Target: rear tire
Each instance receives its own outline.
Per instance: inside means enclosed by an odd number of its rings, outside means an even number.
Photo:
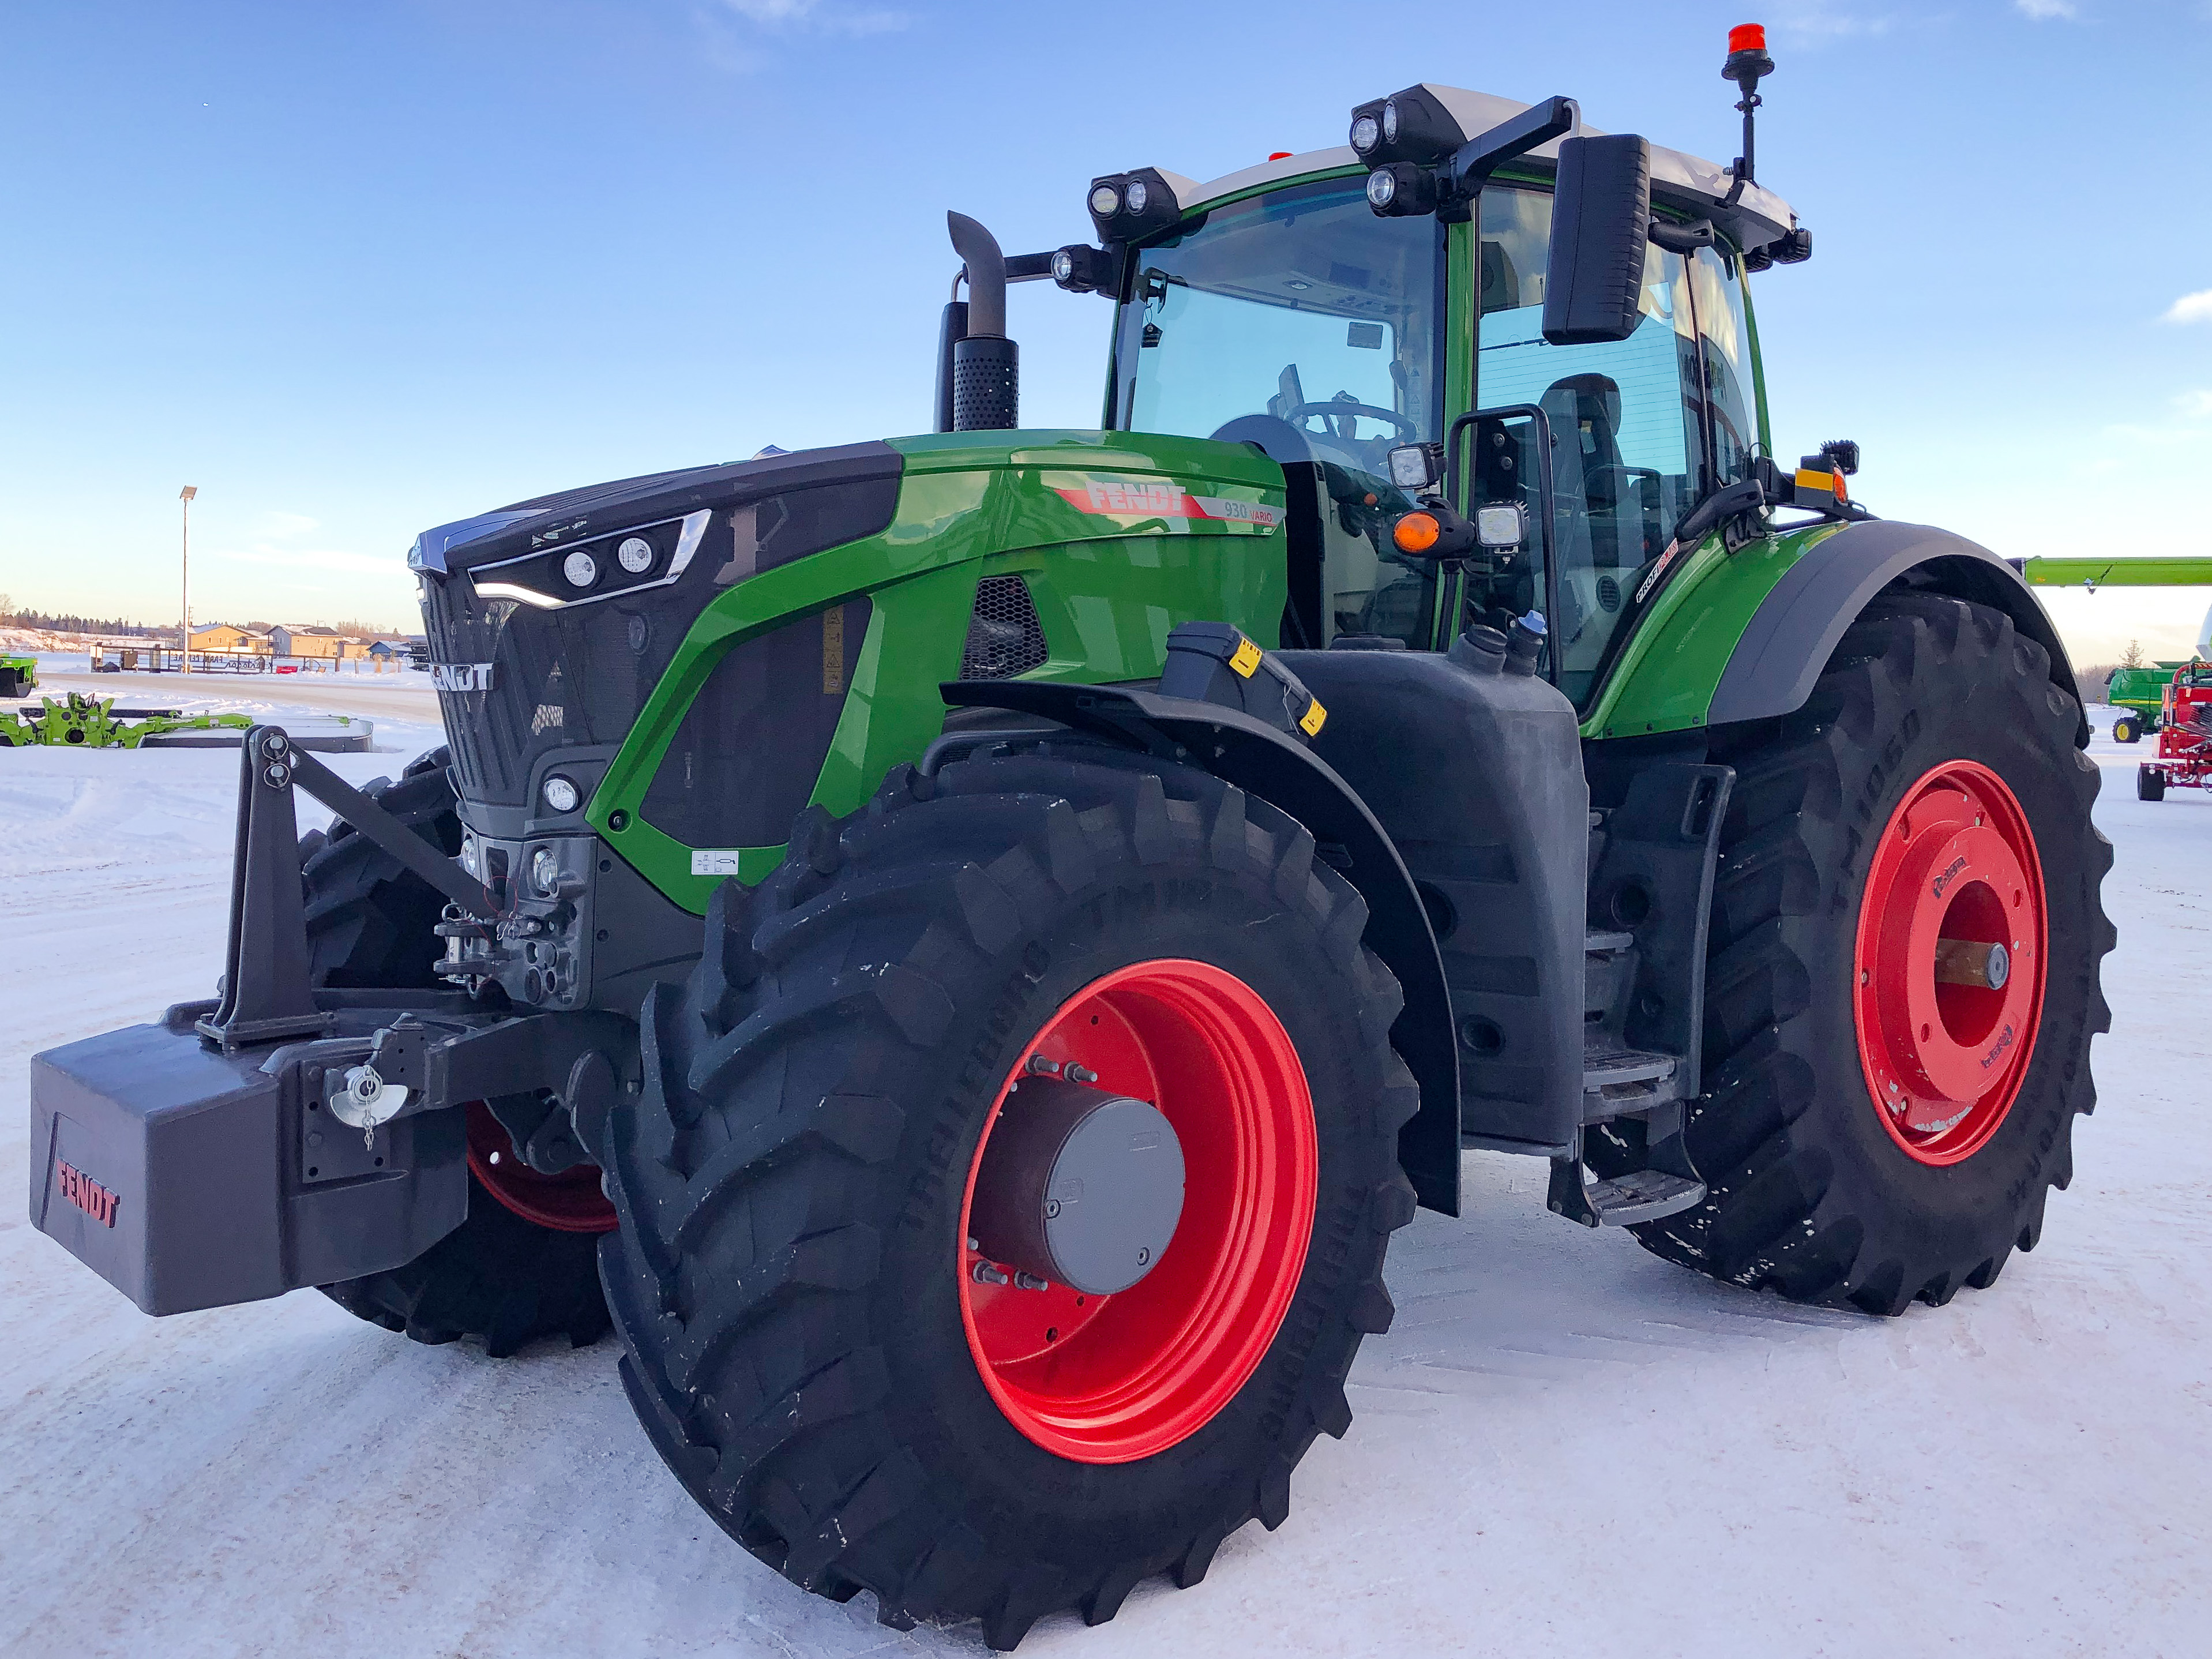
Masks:
[[[580,1346],[598,1340],[610,1326],[596,1269],[597,1232],[544,1226],[526,1218],[489,1187],[472,1157],[467,1219],[422,1255],[394,1270],[319,1287],[355,1316],[419,1341],[439,1345],[465,1335],[481,1336],[491,1357],[507,1357],[538,1337],[559,1335]],[[437,988],[435,962],[443,946],[434,931],[445,899],[354,827],[337,819],[327,832],[312,832],[301,842],[309,953],[315,985],[344,988]],[[448,752],[441,748],[410,763],[398,781],[373,781],[363,792],[449,857],[459,852],[461,829],[447,773]],[[471,1122],[471,1141],[482,1139],[480,1123]]]
[[[2151,802],[2161,801],[2167,787],[2164,772],[2159,768],[2148,765],[2142,765],[2138,768],[2136,777],[2136,793],[2138,799]]]
[[[1147,1575],[1197,1583],[1224,1537],[1255,1516],[1272,1529],[1287,1513],[1291,1471],[1319,1431],[1341,1436],[1351,1419],[1342,1385],[1362,1335],[1387,1328],[1392,1308],[1379,1276],[1387,1238],[1415,1209],[1395,1146],[1419,1093],[1387,1036],[1402,1002],[1395,981],[1360,944],[1366,907],[1293,820],[1206,775],[1085,749],[949,765],[933,780],[896,768],[870,808],[838,825],[809,808],[781,870],[750,893],[727,883],[713,900],[705,956],[684,994],[655,990],[645,1017],[646,1097],[616,1107],[607,1135],[608,1186],[623,1220],[601,1255],[631,1400],[656,1447],[691,1494],[749,1551],[802,1587],[840,1601],[868,1589],[885,1624],[979,1617],[990,1646],[1011,1649],[1039,1616],[1068,1607],[1102,1623]],[[1119,969],[1195,962],[1253,992],[1290,1039],[1310,1091],[1316,1176],[1292,1295],[1255,1338],[1246,1379],[1174,1426],[1161,1449],[1117,1458],[1101,1440],[1069,1456],[1050,1450],[985,1376],[985,1348],[966,1323],[964,1222],[980,1139],[1011,1075],[1071,1007]],[[1132,1364],[1124,1347],[1050,1350],[1064,1364]]]
[[[2050,681],[2048,654],[1996,611],[1945,598],[1901,593],[1878,598],[1843,637],[1806,708],[1788,718],[1726,735],[1714,755],[1739,770],[1720,850],[1708,965],[1704,1095],[1689,1111],[1687,1146],[1711,1191],[1700,1206],[1634,1230],[1649,1249],[1729,1282],[1888,1316],[1993,1282],[2012,1250],[2033,1249],[2042,1231],[2047,1192],[2070,1181],[2072,1118],[2094,1108],[2088,1039],[2110,1026],[2097,969],[2115,940],[2098,892],[2112,851],[2090,819],[2099,770],[2075,745],[2079,707]],[[1994,1122],[1963,1123],[1955,1145],[1935,1132],[1921,1145],[1876,1108],[1860,1032],[1860,912],[1879,847],[1911,792],[1947,769],[1994,779],[1988,793],[2015,801],[2031,833],[2045,896],[2045,981],[2025,1065],[1996,1074],[2014,1079]]]

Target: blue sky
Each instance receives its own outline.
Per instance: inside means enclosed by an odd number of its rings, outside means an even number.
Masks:
[[[1724,160],[1735,150],[1731,88],[1717,77],[1728,25],[1764,17],[1779,64],[1761,121],[1760,173],[1814,229],[1816,258],[1755,281],[1778,442],[1785,455],[1845,435],[1866,447],[1858,494],[1883,515],[1944,524],[2004,552],[2212,552],[2212,226],[2203,164],[2212,148],[2212,0],[1962,0],[1954,4],[1209,5],[1130,0],[1111,8],[859,0],[363,0],[340,4],[22,3],[1,21],[0,587],[23,605],[173,618],[179,486],[195,483],[195,615],[407,619],[413,604],[400,559],[416,529],[535,492],[641,471],[925,428],[936,316],[952,268],[942,213],[957,206],[1022,250],[1085,237],[1082,191],[1091,173],[1151,163],[1205,179],[1285,150],[1340,143],[1350,105],[1424,78],[1526,98],[1570,93],[1592,123]],[[1095,424],[1109,308],[1039,284],[1015,290],[1028,424]],[[2058,607],[2077,644],[2192,635],[2203,596],[2106,592]]]

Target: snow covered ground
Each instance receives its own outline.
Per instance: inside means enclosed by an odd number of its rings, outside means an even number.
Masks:
[[[1471,1155],[1466,1220],[1422,1214],[1392,1247],[1395,1329],[1367,1342],[1351,1382],[1355,1425],[1300,1468],[1289,1522],[1233,1536],[1193,1591],[1147,1583],[1098,1631],[1064,1616],[1038,1626],[1023,1651],[1104,1659],[1133,1654],[2180,1655],[2212,1650],[2212,1305],[2205,1292],[2212,1246],[2212,798],[2179,790],[2154,806],[2133,799],[2134,750],[2100,738],[2100,822],[2119,851],[2106,896],[2121,939],[2106,972],[2116,1024],[2094,1051],[2103,1105],[2077,1128],[2077,1178],[2052,1200],[2043,1248],[2012,1261],[1994,1289],[1887,1322],[1810,1310],[1706,1282],[1545,1212],[1540,1165]],[[155,1322],[34,1231],[12,1201],[0,1218],[0,1648],[17,1654],[809,1655],[980,1653],[976,1629],[886,1631],[865,1595],[842,1608],[799,1593],[726,1540],[664,1472],[623,1401],[611,1343],[492,1364],[466,1345],[425,1349],[355,1321],[316,1293]],[[0,755],[0,961],[9,975],[0,1048],[0,1185],[24,1191],[28,1055],[210,992],[222,954],[236,760],[219,751],[122,754],[31,750]],[[360,691],[419,701],[375,710],[383,753],[332,757],[357,782],[437,741],[427,696],[372,679]],[[326,712],[334,684],[244,688]]]

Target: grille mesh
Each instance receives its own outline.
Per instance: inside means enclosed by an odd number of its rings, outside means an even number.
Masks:
[[[1020,575],[987,576],[979,584],[960,665],[959,678],[964,681],[1003,679],[1035,669],[1047,661],[1049,653],[1030,591]]]

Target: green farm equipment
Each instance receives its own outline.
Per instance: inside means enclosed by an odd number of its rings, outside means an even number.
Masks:
[[[1094,242],[1010,258],[974,220],[951,220],[963,283],[939,340],[938,432],[624,480],[527,501],[424,533],[413,550],[449,746],[356,791],[271,725],[248,732],[222,994],[35,1060],[36,1224],[155,1314],[320,1287],[360,1316],[423,1341],[620,1338],[623,1384],[667,1467],[738,1543],[800,1586],[842,1601],[866,1589],[886,1624],[975,1618],[998,1649],[1058,1609],[1101,1622],[1149,1575],[1194,1584],[1231,1531],[1285,1519],[1295,1468],[1318,1434],[1343,1435],[1355,1352],[1393,1321],[1384,1247],[1420,1206],[1455,1216],[1468,1148],[1540,1159],[1551,1210],[1745,1291],[1889,1314],[1990,1285],[2068,1178],[2110,944],[2085,723],[2054,629],[2012,568],[1957,534],[1874,519],[1849,496],[1856,445],[1773,459],[1747,278],[1809,256],[1810,237],[1749,164],[1763,36],[1731,36],[1746,143],[1733,168],[1582,125],[1577,108],[1419,85],[1352,111],[1349,149],[1280,157],[1205,185],[1150,167],[1090,181]],[[1036,278],[1114,310],[1108,398],[1097,430],[1022,429],[1006,283]],[[295,838],[297,789],[337,813],[331,832]]]
[[[2110,559],[2038,557],[2018,562],[2024,579],[2031,585],[2081,586],[2092,592],[2103,586],[2212,586],[2212,558],[2185,556]],[[2162,660],[2148,665],[2124,665],[2114,671],[2107,681],[2106,702],[2122,711],[2115,717],[2111,732],[2116,741],[2130,744],[2160,731],[2169,690],[2179,669],[2212,659],[2212,607],[2208,609],[2192,658],[2184,660]]]
[[[246,715],[228,714],[185,715],[174,709],[115,708],[113,700],[70,691],[59,699],[41,697],[38,711],[0,711],[0,746],[72,746],[130,749],[181,733],[223,730],[243,731],[253,723]]]
[[[37,659],[31,655],[11,656],[0,654],[0,699],[18,698],[38,685]]]

